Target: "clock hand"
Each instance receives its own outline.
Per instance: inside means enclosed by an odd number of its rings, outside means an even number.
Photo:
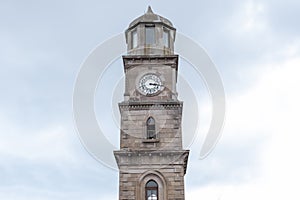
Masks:
[[[149,83],[149,85],[159,86],[163,86],[157,83]]]

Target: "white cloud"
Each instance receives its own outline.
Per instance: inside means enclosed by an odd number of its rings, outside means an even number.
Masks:
[[[51,126],[38,130],[37,128],[27,129],[21,127],[17,127],[12,124],[13,120],[0,116],[0,138],[0,154],[1,158],[0,163],[0,199],[46,199],[97,199],[101,198],[100,194],[105,193],[107,188],[116,192],[117,178],[117,173],[101,165],[86,152],[80,143],[74,129],[60,124]],[[115,192],[109,192],[106,194],[112,194]],[[101,187],[101,185],[106,185],[106,187]]]
[[[300,139],[299,117],[300,109],[300,81],[299,77],[300,71],[300,57],[288,57],[287,60],[281,63],[273,63],[265,65],[259,81],[253,85],[251,89],[242,95],[229,98],[228,112],[225,129],[219,145],[227,147],[240,145],[248,148],[250,143],[262,141],[262,147],[257,152],[257,149],[246,149],[250,152],[255,153],[255,168],[260,170],[256,173],[252,173],[248,180],[236,183],[228,181],[219,183],[214,185],[207,184],[202,187],[189,189],[186,196],[188,200],[204,199],[228,199],[232,200],[239,199],[296,199],[300,198],[298,190],[300,175],[300,161],[299,157],[300,147],[299,143]],[[231,163],[232,167],[238,169],[238,163]],[[222,173],[231,173],[225,171]],[[244,171],[245,174],[249,172]],[[249,146],[257,147],[254,145]]]
[[[262,13],[264,13],[265,9],[264,5],[261,3],[254,3],[254,1],[250,1],[246,3],[245,8],[245,15],[243,20],[243,24],[242,26],[245,31],[249,31],[257,29],[262,29],[265,25],[261,16]]]
[[[248,33],[252,34],[266,30],[268,25],[267,18],[267,11],[266,7],[263,3],[254,1],[252,0],[248,0],[250,1],[246,1],[237,8],[238,12],[234,14],[231,18],[230,23],[227,24],[229,29],[231,33],[239,35],[247,34]]]
[[[16,127],[12,124],[6,121],[2,117],[1,121],[4,126],[1,127],[0,133],[1,137],[0,144],[0,154],[6,156],[17,158],[23,160],[43,162],[52,163],[67,162],[71,162],[76,160],[72,147],[71,143],[72,139],[72,135],[76,137],[74,133],[71,132],[64,127],[60,125],[55,126],[40,130],[27,130]]]
[[[30,186],[21,186],[5,187],[1,187],[0,190],[0,199],[11,200],[22,200],[26,199],[35,200],[66,200],[64,199],[80,200],[85,199],[90,200],[111,199],[116,199],[118,198],[117,194],[105,195],[107,194],[101,194],[101,192],[96,193],[82,192],[82,191],[87,189],[85,188],[80,189],[82,190],[70,191],[66,190],[62,191],[52,191],[42,188],[35,188],[29,185]]]

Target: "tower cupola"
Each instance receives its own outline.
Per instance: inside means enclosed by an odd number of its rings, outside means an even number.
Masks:
[[[176,30],[168,19],[167,19],[154,13],[149,5],[147,12],[143,15],[139,17],[132,22],[130,24],[128,28],[125,33],[126,37],[127,49],[127,53],[130,55],[174,55],[174,45]]]

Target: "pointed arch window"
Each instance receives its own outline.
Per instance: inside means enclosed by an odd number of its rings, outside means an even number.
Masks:
[[[155,121],[153,117],[149,117],[147,120],[147,139],[156,139],[155,126]]]
[[[147,182],[145,190],[146,192],[146,200],[158,200],[158,184],[153,180],[151,180]]]

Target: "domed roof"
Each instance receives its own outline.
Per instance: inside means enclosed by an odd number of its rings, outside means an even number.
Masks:
[[[151,23],[155,22],[156,23],[163,23],[169,26],[173,27],[172,23],[167,19],[163,17],[153,13],[153,12],[150,6],[149,5],[147,12],[143,15],[139,17],[132,22],[130,23],[129,28],[133,27],[137,24],[142,22],[143,23],[147,23],[147,22]]]

